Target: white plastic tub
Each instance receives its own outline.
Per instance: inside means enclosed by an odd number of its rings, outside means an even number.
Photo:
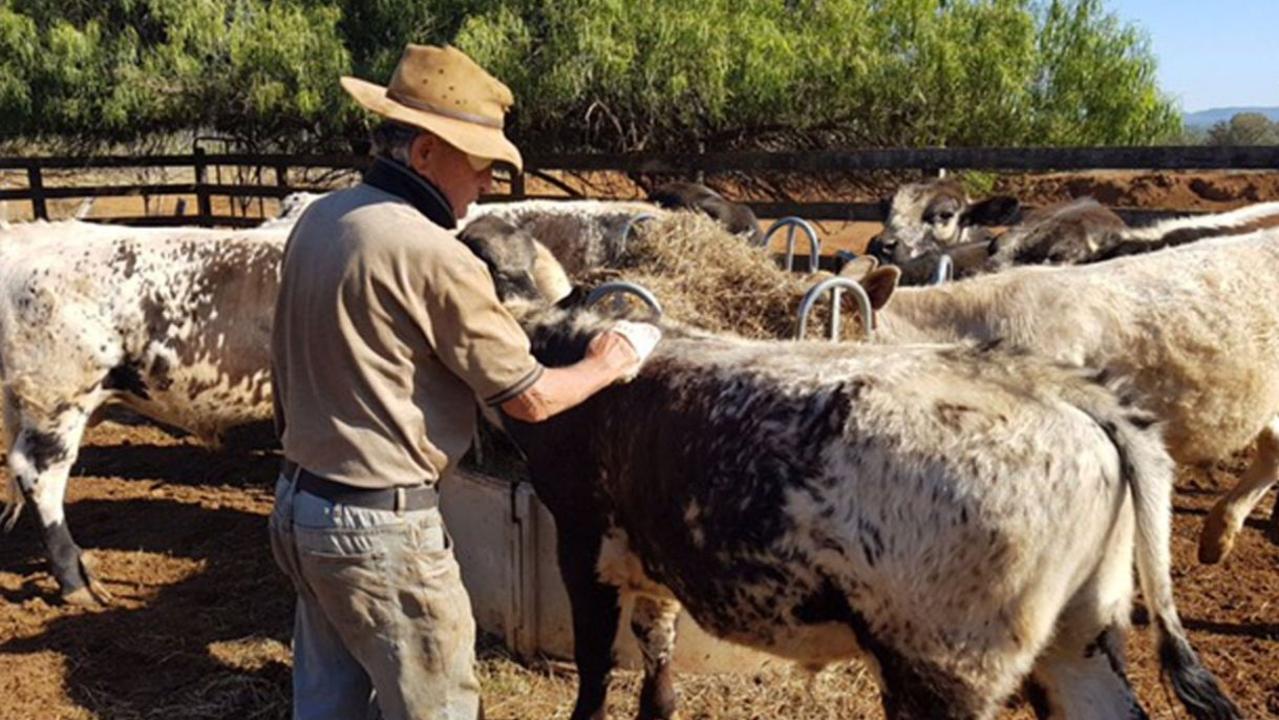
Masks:
[[[572,630],[568,599],[559,576],[555,550],[555,528],[552,516],[537,499],[531,486],[473,472],[458,471],[442,485],[442,507],[478,624],[484,631],[499,636],[512,651],[527,658],[540,653],[559,659],[572,659]],[[674,668],[684,672],[728,672],[749,673],[783,662],[762,653],[715,639],[703,632],[685,612],[680,615]],[[624,607],[615,648],[621,666],[640,668],[640,655],[629,629],[629,606]]]

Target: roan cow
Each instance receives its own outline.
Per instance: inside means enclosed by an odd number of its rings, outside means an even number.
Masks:
[[[1192,465],[1222,459],[1256,441],[1257,452],[1242,481],[1212,509],[1204,526],[1198,553],[1202,562],[1216,562],[1228,553],[1249,511],[1279,476],[1279,290],[1272,278],[1279,276],[1279,203],[1269,203],[1194,221],[1232,228],[1252,228],[1252,233],[1209,239],[1156,252],[1089,265],[1015,268],[1005,272],[927,288],[895,288],[897,269],[879,267],[861,280],[877,308],[874,341],[883,344],[1002,340],[1005,344],[1059,360],[1101,368],[1114,376],[1127,377],[1148,408],[1166,424],[1165,437],[1173,459]],[[1279,533],[1279,511],[1271,521],[1272,532]]]
[[[67,483],[86,426],[97,407],[114,400],[148,417],[189,431],[214,445],[225,430],[271,418],[269,334],[287,225],[261,230],[226,231],[191,228],[144,229],[64,221],[11,225],[0,231],[0,372],[10,490],[3,522],[10,529],[26,502],[34,506],[55,577],[65,600],[86,605],[109,598],[67,528],[62,505]]]
[[[1175,611],[1169,576],[1171,464],[1151,419],[1086,371],[991,347],[924,345],[894,347],[752,341],[666,325],[665,336],[632,382],[606,389],[584,404],[540,424],[499,420],[527,456],[535,490],[556,518],[559,565],[571,600],[579,689],[572,719],[603,719],[621,591],[637,595],[631,626],[645,658],[639,717],[673,718],[676,702],[670,671],[676,615],[681,603],[703,628],[720,637],[814,667],[860,655],[877,670],[886,714],[894,718],[990,718],[1027,678],[1038,709],[1071,717],[1138,717],[1143,714],[1124,674],[1123,641],[1131,605],[1133,556],[1160,645],[1159,656],[1179,698],[1195,718],[1239,716],[1190,647]],[[553,307],[527,292],[531,269],[501,265],[532,255],[470,243],[491,267],[501,295],[526,327],[535,355],[549,367],[579,361],[590,338],[613,322],[574,305],[577,293]]]

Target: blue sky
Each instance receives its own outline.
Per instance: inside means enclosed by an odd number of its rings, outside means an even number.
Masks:
[[[1109,8],[1123,20],[1141,26],[1148,34],[1159,61],[1160,86],[1170,95],[1180,99],[1183,110],[1190,112],[1216,107],[1239,106],[1279,106],[1279,0],[1105,0]]]

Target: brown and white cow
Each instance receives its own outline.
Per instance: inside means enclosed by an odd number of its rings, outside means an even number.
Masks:
[[[1130,609],[1134,555],[1161,648],[1160,657],[1181,700],[1195,718],[1239,717],[1186,641],[1173,604],[1169,575],[1171,464],[1152,421],[1085,371],[990,347],[924,345],[895,347],[751,341],[670,326],[634,381],[604,390],[586,403],[540,424],[500,421],[526,454],[537,493],[557,519],[559,565],[571,599],[579,687],[573,720],[603,720],[621,592],[636,594],[632,626],[646,660],[639,717],[673,718],[676,702],[669,667],[678,603],[712,634],[814,667],[854,656],[869,658],[880,680],[886,714],[894,718],[990,718],[1027,678],[1042,709],[1070,717],[1138,717],[1142,711],[1124,676],[1123,639]],[[519,270],[501,266],[528,255],[472,244],[490,265],[502,296],[519,315],[539,359],[550,367],[579,361],[590,338],[613,322],[565,302],[538,306]]]
[[[1279,228],[1207,240],[1155,252],[1088,265],[1053,267],[1024,267],[935,287],[894,289],[896,269],[884,267],[870,272],[862,281],[877,308],[876,343],[982,341],[1001,339],[1007,344],[1066,362],[1090,365],[1129,379],[1149,408],[1166,423],[1165,436],[1173,458],[1192,465],[1221,459],[1256,440],[1257,453],[1243,480],[1210,513],[1201,538],[1200,560],[1214,563],[1228,553],[1249,511],[1279,476],[1279,285]],[[1217,216],[1224,228],[1279,226],[1279,203],[1269,203]],[[1193,218],[1199,226],[1207,226],[1213,218]],[[1279,534],[1278,512],[1271,529]]]
[[[34,506],[59,588],[69,602],[85,604],[107,599],[66,525],[62,499],[84,430],[97,407],[119,401],[146,416],[186,430],[213,444],[229,428],[270,419],[269,334],[287,225],[264,230],[229,231],[182,228],[142,229],[66,221],[8,226],[0,232],[0,373],[10,489],[5,525],[11,527],[25,502]]]

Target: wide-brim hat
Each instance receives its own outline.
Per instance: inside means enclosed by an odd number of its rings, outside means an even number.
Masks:
[[[505,136],[503,130],[506,111],[515,102],[511,91],[462,52],[452,47],[440,47],[409,44],[400,58],[389,85],[384,87],[352,76],[341,77],[341,86],[363,107],[387,119],[431,132],[458,149],[472,156],[509,163],[521,171],[523,164],[519,150]]]

